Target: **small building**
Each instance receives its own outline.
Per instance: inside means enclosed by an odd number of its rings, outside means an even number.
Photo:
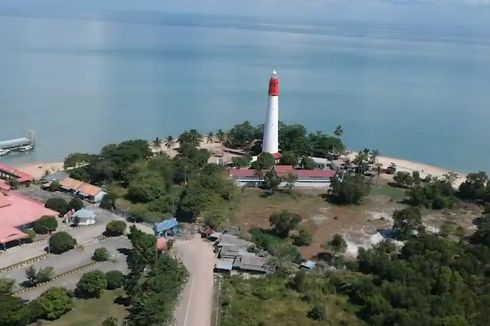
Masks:
[[[315,268],[317,263],[313,261],[309,260],[301,263],[299,267],[300,269],[309,270],[313,270]]]
[[[215,265],[214,270],[216,272],[222,272],[231,273],[231,272],[233,268],[234,259],[218,259]]]
[[[96,223],[96,214],[94,211],[84,208],[82,208],[74,213],[71,217],[71,222],[72,220],[73,224],[86,226],[87,225],[92,225]]]
[[[3,179],[7,181],[14,180],[20,184],[25,184],[34,181],[34,177],[31,175],[16,168],[10,166],[6,164],[0,162],[0,179]]]
[[[164,237],[173,236],[178,226],[178,222],[176,218],[170,218],[172,219],[164,220],[159,223],[155,223],[154,226],[154,232],[156,237]]]
[[[235,258],[233,265],[241,271],[246,272],[253,273],[264,274],[269,272],[268,264],[268,260],[266,257],[262,257],[251,255],[247,255],[243,256],[239,256]]]
[[[63,190],[88,201],[94,203],[99,203],[106,194],[101,188],[69,177],[59,180],[60,185]]]
[[[65,179],[69,178],[69,174],[63,171],[57,171],[59,172],[52,173],[47,175],[43,177],[43,180],[47,182],[51,182],[55,181],[60,182]]]

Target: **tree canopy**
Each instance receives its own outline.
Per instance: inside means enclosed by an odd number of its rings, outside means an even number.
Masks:
[[[334,178],[332,181],[332,190],[330,198],[332,199],[332,201],[338,204],[358,204],[363,198],[369,194],[370,186],[369,184],[363,175],[355,174],[357,175],[345,175],[341,178]]]

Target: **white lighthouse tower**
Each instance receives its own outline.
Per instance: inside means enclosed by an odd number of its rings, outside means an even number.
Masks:
[[[262,147],[262,152],[267,152],[271,154],[278,154],[278,135],[279,113],[279,81],[276,70],[274,70],[271,77],[269,82],[268,99],[267,112],[266,121],[264,127],[264,131]]]

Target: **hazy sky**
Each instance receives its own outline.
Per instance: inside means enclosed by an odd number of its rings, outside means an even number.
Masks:
[[[490,30],[490,0],[244,0],[240,1],[234,0],[0,0],[0,10],[46,10],[52,13],[61,12],[91,12],[120,10],[127,11],[145,11],[220,14],[248,16],[259,16],[271,19],[279,19],[284,18],[291,19],[308,17],[317,20],[372,20],[386,22],[396,22],[410,24],[436,24],[482,28]]]

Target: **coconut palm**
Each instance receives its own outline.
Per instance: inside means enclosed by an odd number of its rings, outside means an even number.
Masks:
[[[216,133],[216,135],[218,139],[220,142],[224,142],[226,137],[226,136],[225,132],[221,129],[219,129]]]
[[[173,136],[169,135],[166,139],[166,146],[169,150],[170,149],[175,145],[175,140]]]
[[[211,130],[209,133],[208,131],[207,138],[207,143],[209,143],[213,141],[214,134]]]
[[[339,125],[335,128],[334,133],[334,135],[339,138],[341,138],[344,132],[342,127],[343,126]]]

